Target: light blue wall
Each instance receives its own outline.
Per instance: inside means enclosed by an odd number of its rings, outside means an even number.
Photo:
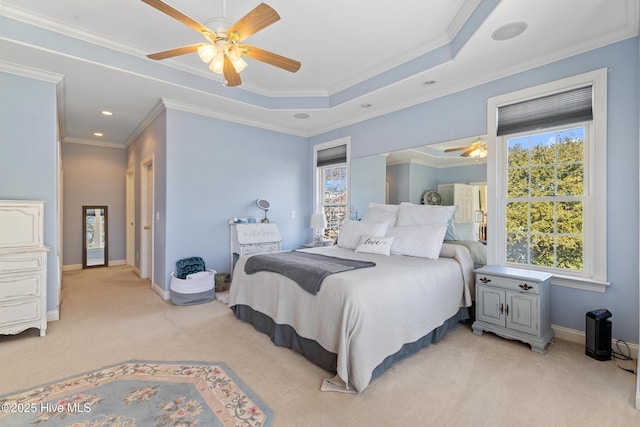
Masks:
[[[350,195],[351,217],[361,218],[367,211],[369,202],[380,203],[385,203],[386,160],[385,156],[379,155],[351,159],[350,168],[350,177],[351,181],[350,190]]]
[[[201,256],[207,266],[221,272],[229,272],[229,219],[235,217],[254,216],[261,219],[263,212],[254,204],[260,197],[271,202],[268,218],[277,224],[282,236],[282,249],[294,249],[311,240],[312,231],[309,227],[312,202],[311,193],[311,155],[307,140],[302,138],[169,109],[167,115],[166,220],[166,257],[164,277],[168,281],[170,273],[175,270],[176,260],[192,256]],[[291,218],[291,212],[295,212],[295,218]]]
[[[584,330],[585,313],[596,308],[608,308],[613,314],[613,337],[634,342],[638,340],[638,305],[639,275],[638,271],[639,199],[638,177],[639,159],[638,92],[639,60],[638,37],[559,61],[528,71],[494,81],[400,111],[342,128],[311,138],[311,143],[315,144],[349,136],[351,140],[351,154],[354,158],[486,133],[486,100],[491,97],[601,68],[608,67],[608,114],[607,183],[608,277],[612,284],[604,294],[554,286],[552,290],[552,324],[577,330]]]
[[[50,248],[47,265],[47,310],[57,310],[58,284],[57,273],[59,269],[57,263],[59,247],[57,232],[58,228],[57,199],[58,152],[57,147],[56,84],[0,72],[0,199],[19,200],[39,200],[45,202],[44,213],[44,244]]]
[[[82,264],[82,205],[108,205],[108,262],[121,261],[126,260],[125,201],[125,185],[126,153],[124,149],[93,146],[83,144],[63,143],[62,148],[64,209],[63,238],[64,243],[63,265],[73,265]]]
[[[164,219],[166,215],[166,111],[161,111],[150,124],[127,149],[127,170],[133,169],[135,176],[135,207],[136,217],[134,223],[135,234],[134,253],[134,266],[139,270],[141,265],[140,261],[141,247],[140,249],[142,228],[146,222],[141,216],[141,191],[143,170],[141,163],[151,158],[153,163],[153,185],[154,211],[159,214],[161,220],[153,222],[154,236],[154,269],[153,276],[154,282],[164,289],[165,279],[164,274],[165,270],[164,265],[165,255],[166,229]]]

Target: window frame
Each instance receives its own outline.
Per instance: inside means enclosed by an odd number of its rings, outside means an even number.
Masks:
[[[593,119],[589,128],[589,141],[585,141],[585,166],[588,170],[584,185],[589,190],[588,199],[589,218],[584,225],[584,246],[588,248],[588,261],[591,270],[582,274],[561,274],[553,272],[552,284],[603,293],[610,284],[607,280],[606,189],[606,179],[596,179],[596,177],[606,177],[607,125],[607,68],[590,72],[494,97],[488,98],[487,109],[487,139],[489,154],[487,159],[488,227],[487,257],[488,263],[518,268],[514,263],[506,263],[506,216],[505,212],[507,152],[506,138],[513,135],[497,136],[497,115],[499,107],[568,90],[589,84],[593,86]],[[548,268],[526,265],[521,268],[548,271]],[[528,133],[537,133],[537,129]]]
[[[336,167],[344,164],[347,168],[346,174],[347,178],[347,195],[346,206],[350,207],[351,189],[351,171],[350,162],[351,158],[350,151],[350,137],[345,137],[339,139],[318,144],[313,146],[313,157],[312,161],[313,177],[313,210],[312,214],[319,213],[324,213],[324,199],[323,194],[324,192],[322,171],[327,167]],[[327,149],[339,146],[344,145],[346,146],[346,162],[336,163],[331,165],[317,166],[317,162],[318,152]]]

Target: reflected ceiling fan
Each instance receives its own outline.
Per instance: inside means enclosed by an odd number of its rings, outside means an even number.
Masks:
[[[140,0],[191,28],[204,36],[206,43],[198,43],[147,55],[150,59],[161,60],[189,53],[196,52],[204,62],[209,64],[211,71],[224,75],[226,86],[237,86],[242,83],[239,73],[248,65],[241,57],[245,56],[294,73],[299,70],[302,63],[250,45],[242,43],[247,38],[281,19],[276,11],[265,3],[260,4],[236,22],[227,28],[217,28],[213,30],[201,24],[160,0]]]
[[[463,157],[482,158],[486,157],[488,153],[487,148],[487,144],[482,139],[478,139],[478,140],[467,146],[452,148],[444,150],[445,154],[446,153],[465,150],[461,155]]]

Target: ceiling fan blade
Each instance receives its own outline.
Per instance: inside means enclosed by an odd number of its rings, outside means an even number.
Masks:
[[[198,44],[194,44],[177,48],[155,53],[147,55],[148,58],[155,60],[160,60],[169,58],[177,56],[194,52],[203,44],[198,42]]]
[[[223,71],[224,77],[226,81],[226,85],[231,87],[233,86],[237,86],[241,84],[241,79],[239,74],[236,70],[229,58],[225,56],[224,60]]]
[[[182,23],[188,26],[199,33],[210,32],[208,28],[196,21],[169,5],[160,0],[140,0],[147,4],[168,15]]]
[[[465,147],[460,147],[452,148],[444,150],[445,153],[452,152],[456,151],[467,150],[471,148],[470,146],[463,146]]]
[[[242,41],[259,31],[272,24],[278,21],[280,17],[276,11],[271,7],[264,3],[258,4],[258,6],[241,18],[227,30],[227,35],[236,32],[240,35],[238,40]]]
[[[295,73],[300,69],[301,63],[292,59],[252,46],[247,45],[243,45],[244,50],[243,54],[248,57],[283,69]]]
[[[468,149],[468,150],[461,154],[461,157],[467,157],[476,149]]]

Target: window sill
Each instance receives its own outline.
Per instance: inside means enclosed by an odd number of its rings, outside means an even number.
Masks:
[[[554,274],[551,280],[551,284],[553,285],[566,287],[583,290],[601,293],[605,293],[607,288],[611,283],[607,281],[601,281],[588,278],[583,278],[572,276],[566,276]]]

